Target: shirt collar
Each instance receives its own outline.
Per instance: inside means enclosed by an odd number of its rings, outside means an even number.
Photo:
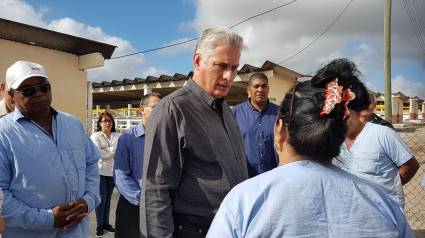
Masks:
[[[187,85],[188,89],[200,98],[210,106],[211,106],[215,99],[215,98],[210,95],[204,90],[195,82],[191,79],[189,79],[189,81]],[[224,99],[222,98],[218,99],[216,100],[221,103]]]
[[[267,98],[267,102],[264,109],[262,111],[258,111],[251,103],[251,98],[248,98],[248,99],[247,103],[250,109],[257,112],[263,112],[267,111],[267,110],[269,106],[269,101]]]
[[[14,121],[17,121],[22,118],[26,118],[22,113],[16,106],[15,109],[13,112],[10,113],[13,113],[13,117]],[[54,118],[55,119],[58,113],[56,110],[51,107],[50,106],[50,110]]]
[[[144,135],[145,135],[145,131],[144,127],[142,123],[138,124],[135,128],[135,135],[136,137],[140,137]]]

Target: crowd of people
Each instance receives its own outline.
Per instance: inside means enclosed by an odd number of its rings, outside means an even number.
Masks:
[[[407,146],[393,129],[391,124],[374,114],[374,100],[360,79],[360,73],[352,62],[346,59],[336,59],[318,70],[311,80],[294,83],[279,106],[269,102],[269,79],[265,73],[257,72],[250,75],[247,86],[248,100],[231,108],[224,99],[229,92],[237,73],[241,54],[245,47],[243,37],[225,27],[212,27],[204,31],[196,46],[193,57],[193,75],[185,86],[164,97],[156,93],[144,94],[140,102],[141,123],[121,134],[116,132],[114,116],[107,112],[98,117],[95,133],[88,137],[78,119],[67,113],[55,110],[52,106],[52,88],[43,65],[27,61],[18,61],[7,69],[5,83],[1,83],[0,122],[0,236],[6,237],[89,237],[88,214],[94,210],[96,214],[96,234],[99,238],[109,231],[122,238],[155,237],[162,238],[241,237],[415,237],[403,212],[404,202],[403,185],[409,182],[418,170],[419,164]],[[109,224],[111,197],[114,186],[120,194],[115,214],[115,224]]]

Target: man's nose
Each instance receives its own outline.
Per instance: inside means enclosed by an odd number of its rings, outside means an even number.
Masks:
[[[235,71],[231,69],[228,69],[224,71],[223,74],[223,78],[227,80],[228,81],[232,80],[233,76],[234,78]]]

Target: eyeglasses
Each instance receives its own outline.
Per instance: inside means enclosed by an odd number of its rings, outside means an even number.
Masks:
[[[107,120],[102,120],[101,123],[112,123],[112,120],[111,120],[105,119]]]
[[[254,85],[250,85],[255,89],[257,89],[261,87],[262,88],[267,88],[270,86],[267,84],[252,84]]]
[[[28,87],[21,89],[16,89],[15,91],[21,94],[25,97],[30,97],[36,94],[37,91],[39,91],[43,93],[46,93],[50,91],[51,89],[51,85],[48,83],[45,83],[41,84]]]

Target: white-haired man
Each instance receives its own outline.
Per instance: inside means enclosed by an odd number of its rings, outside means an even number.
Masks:
[[[140,212],[141,233],[143,237],[159,237],[163,238],[176,237],[205,237],[208,229],[220,204],[227,193],[232,187],[248,178],[243,141],[240,131],[229,107],[223,99],[228,93],[236,75],[243,43],[242,37],[228,29],[223,27],[213,27],[204,31],[198,43],[193,57],[194,71],[193,78],[188,81],[187,85],[162,99],[153,112],[146,131]]]

